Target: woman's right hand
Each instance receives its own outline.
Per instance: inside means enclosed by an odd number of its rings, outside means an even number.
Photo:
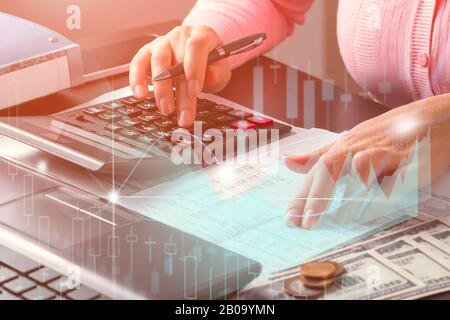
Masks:
[[[172,113],[176,110],[178,123],[181,127],[190,128],[195,119],[197,100],[198,95],[202,92],[217,92],[224,88],[230,79],[231,71],[228,59],[223,59],[207,66],[207,60],[210,52],[222,44],[219,37],[211,28],[205,26],[199,27],[178,26],[165,35],[157,38],[140,49],[130,63],[129,82],[136,98],[143,98],[148,95],[148,76],[152,77],[178,63],[183,63],[185,74],[171,79],[153,82],[155,96],[160,112],[167,115]],[[174,96],[173,87],[177,88],[175,94],[176,100]]]

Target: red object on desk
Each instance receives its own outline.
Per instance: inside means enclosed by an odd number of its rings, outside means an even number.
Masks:
[[[255,124],[245,120],[240,120],[242,121],[236,121],[231,124],[231,127],[235,129],[247,130],[252,129],[256,129],[256,125]]]
[[[272,125],[275,122],[271,119],[260,116],[251,116],[253,117],[249,117],[246,119],[252,123],[256,124],[263,127]]]

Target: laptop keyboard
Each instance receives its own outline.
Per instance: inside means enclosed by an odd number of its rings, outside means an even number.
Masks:
[[[63,275],[52,269],[46,267],[37,262],[3,246],[0,245],[0,300],[83,300],[106,299],[106,297],[92,289],[83,285],[79,285],[74,288],[69,279]]]
[[[139,100],[132,96],[95,105],[76,110],[52,116],[57,120],[88,132],[110,139],[114,138],[116,143],[122,143],[144,151],[148,150],[150,146],[157,145],[159,150],[170,153],[171,149],[175,144],[171,140],[171,133],[181,129],[177,124],[176,115],[165,115],[159,112],[154,96],[151,92],[145,100]],[[256,115],[205,99],[198,99],[196,122],[200,121],[202,125],[202,139],[206,145],[211,142],[211,138],[205,131],[209,129],[217,129],[223,136],[224,148],[226,144],[227,130],[246,130],[253,129],[257,132],[265,128],[270,135],[271,129],[277,129],[280,137],[290,131],[291,127],[262,116]],[[189,128],[189,133],[194,135],[194,128]]]

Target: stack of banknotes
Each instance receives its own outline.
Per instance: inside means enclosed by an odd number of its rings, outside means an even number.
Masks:
[[[327,253],[313,260],[320,261],[334,261],[343,265],[347,271],[331,286],[327,287],[323,295],[318,299],[417,299],[450,291],[450,218],[430,218],[424,215],[420,215],[388,230],[356,243]],[[295,299],[283,291],[285,280],[300,276],[300,268],[294,268],[274,275],[267,279],[241,291],[238,298],[265,299]]]

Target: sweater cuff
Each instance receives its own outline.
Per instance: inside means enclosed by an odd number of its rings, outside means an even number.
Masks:
[[[240,0],[235,2],[233,1],[222,2],[218,1],[199,1],[184,20],[182,25],[193,26],[207,26],[213,29],[218,35],[223,43],[228,43],[242,37],[259,32],[265,32],[268,36],[262,45],[248,52],[240,54],[230,57],[230,64],[233,69],[241,65],[247,61],[271,49],[286,37],[292,33],[294,24],[291,20],[286,18],[272,2],[271,0],[265,1],[261,1],[257,4]]]

